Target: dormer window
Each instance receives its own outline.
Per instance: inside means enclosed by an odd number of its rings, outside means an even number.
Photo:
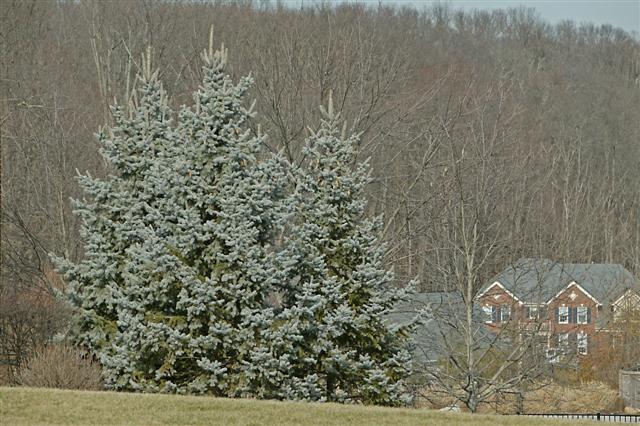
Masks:
[[[558,323],[561,324],[568,324],[569,322],[569,307],[565,306],[562,306],[558,308]]]

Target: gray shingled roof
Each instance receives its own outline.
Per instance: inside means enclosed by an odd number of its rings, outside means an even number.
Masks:
[[[640,286],[631,273],[620,264],[581,264],[559,263],[546,259],[540,259],[524,258],[507,268],[488,283],[485,289],[497,281],[524,302],[546,302],[569,284],[574,281],[582,287],[601,303],[606,304],[616,299],[628,288],[640,289]]]
[[[450,340],[459,338],[446,322],[464,322],[464,305],[460,294],[455,292],[432,292],[430,293],[416,293],[412,295],[411,301],[399,304],[389,316],[389,320],[396,324],[405,325],[413,321],[420,312],[424,310],[423,323],[419,325],[412,336],[415,346],[413,351],[414,355],[414,361],[420,363],[437,361],[443,354],[442,332],[446,334]],[[474,316],[477,339],[482,339],[491,335],[490,331],[484,327],[483,314],[479,306],[476,306],[476,311]]]
[[[399,304],[389,316],[389,320],[394,323],[401,325],[405,325],[413,322],[419,314],[424,323],[418,325],[412,336],[414,344],[413,352],[414,360],[419,363],[432,362],[438,359],[441,354],[439,346],[435,344],[440,338],[440,323],[432,318],[430,313],[432,309],[439,309],[448,298],[448,293],[417,293],[411,296],[411,301]]]
[[[500,273],[485,285],[485,289],[497,281],[524,302],[546,302],[574,280],[604,305],[614,300],[630,287],[640,291],[640,285],[623,266],[616,264],[562,264],[546,259],[522,259]],[[450,339],[456,339],[456,334],[447,323],[461,321],[465,311],[460,294],[455,292],[414,293],[411,301],[397,305],[388,318],[392,322],[398,324],[407,324],[413,321],[421,310],[425,310],[424,323],[418,326],[413,336],[415,342],[414,355],[419,363],[437,360],[443,354],[441,333],[445,333]],[[483,324],[483,314],[480,310],[480,306],[476,305],[474,316],[476,336],[480,342],[491,340],[491,333]]]

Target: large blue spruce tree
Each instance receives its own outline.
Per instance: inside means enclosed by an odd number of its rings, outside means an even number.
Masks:
[[[251,377],[252,362],[251,351],[258,346],[261,330],[270,326],[272,314],[265,300],[274,277],[272,238],[278,219],[284,174],[278,157],[259,158],[264,136],[252,134],[245,126],[252,113],[242,102],[252,80],[244,77],[235,85],[225,71],[227,53],[224,48],[214,53],[211,49],[204,54],[203,82],[194,95],[194,106],[181,108],[175,126],[171,126],[171,113],[157,75],[146,70],[139,79],[138,100],[131,104],[128,115],[120,108],[113,108],[116,125],[107,135],[99,135],[104,158],[116,171],[105,180],[81,177],[81,184],[90,201],[76,202],[83,219],[83,235],[87,243],[84,261],[77,264],[58,260],[68,286],[69,299],[79,310],[78,341],[96,354],[104,368],[106,382],[111,388],[147,391],[205,393],[228,396],[253,396],[257,391]]]
[[[76,342],[88,348],[101,362],[108,388],[149,392],[204,393],[216,395],[400,405],[409,399],[405,385],[410,369],[406,327],[393,327],[385,318],[406,293],[391,286],[392,276],[384,267],[384,247],[377,238],[380,220],[369,220],[365,214],[364,186],[369,182],[368,164],[355,165],[356,136],[339,135],[339,119],[330,102],[319,130],[308,139],[305,149],[307,167],[291,170],[279,156],[263,153],[264,137],[247,129],[253,111],[243,103],[252,80],[247,76],[235,84],[225,70],[227,51],[210,49],[204,53],[203,81],[194,95],[194,103],[173,113],[159,79],[147,60],[128,108],[113,107],[114,126],[98,135],[104,159],[114,171],[104,179],[80,176],[86,199],[74,201],[83,221],[85,256],[79,263],[57,258],[58,268],[64,275],[68,300],[77,308]]]

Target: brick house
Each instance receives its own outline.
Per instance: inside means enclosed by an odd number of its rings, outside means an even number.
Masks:
[[[599,345],[610,344],[609,326],[619,313],[626,309],[640,309],[640,285],[623,266],[615,264],[564,264],[545,259],[522,259],[500,273],[484,287],[477,297],[484,312],[485,323],[490,329],[511,327],[521,333],[528,329],[536,333],[544,343],[550,361],[558,360],[561,355],[569,353],[587,357]]]

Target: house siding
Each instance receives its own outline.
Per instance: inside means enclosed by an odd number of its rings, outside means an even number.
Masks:
[[[571,285],[561,293],[547,305],[547,319],[550,325],[549,329],[553,335],[568,333],[579,333],[581,331],[590,336],[594,335],[596,331],[596,322],[599,315],[598,304],[575,285]],[[578,324],[575,316],[577,307],[586,307],[590,312],[588,324]],[[569,324],[560,324],[556,318],[559,307],[565,307],[569,308]]]
[[[518,300],[513,297],[501,287],[496,285],[488,290],[480,299],[481,307],[486,307],[499,308],[501,314],[503,306],[508,306],[510,309],[510,322],[520,322],[523,318],[524,320],[522,307]],[[492,321],[486,324],[491,327],[501,327],[504,323],[500,320],[494,321],[492,317]]]
[[[597,356],[600,350],[613,350],[619,340],[613,327],[622,315],[627,315],[628,310],[638,309],[640,305],[640,284],[622,265],[612,264],[562,264],[546,259],[525,259],[520,260],[493,278],[492,282],[478,298],[482,306],[495,306],[510,305],[512,311],[510,328],[519,333],[533,330],[547,341],[548,349],[555,348],[560,340],[566,338],[572,353],[578,352],[578,335],[587,335],[587,357]],[[578,323],[575,317],[580,306],[588,309],[589,317],[586,324]],[[570,319],[567,323],[559,323],[557,316],[558,309],[563,306],[569,309]],[[528,320],[528,310],[529,306],[538,306],[541,313],[538,320]],[[490,322],[486,325],[491,328],[504,328],[505,324],[498,322]],[[543,302],[541,306],[529,302],[527,293],[539,298],[535,301]],[[548,292],[560,285],[564,285],[561,291],[554,296]]]
[[[582,332],[588,337],[587,356],[594,352],[595,345],[602,344],[606,339],[597,331],[596,322],[601,312],[596,302],[576,285],[570,285],[545,305],[538,306],[543,315],[539,318],[543,323],[539,331],[545,333],[548,338],[548,347],[557,347],[557,335],[566,334],[570,336],[569,342],[573,350],[577,350],[577,335]],[[500,308],[507,306],[511,307],[510,323],[517,324],[524,329],[527,323],[531,321],[533,327],[537,327],[538,321],[528,319],[528,308],[536,305],[528,305],[525,300],[523,304],[502,287],[495,285],[482,295],[479,301],[483,307]],[[561,307],[566,307],[570,313],[568,324],[558,324],[557,310]],[[578,323],[576,315],[578,307],[588,308],[588,322],[584,324]],[[487,322],[487,326],[491,328],[504,327],[505,323],[492,318],[491,322]]]

